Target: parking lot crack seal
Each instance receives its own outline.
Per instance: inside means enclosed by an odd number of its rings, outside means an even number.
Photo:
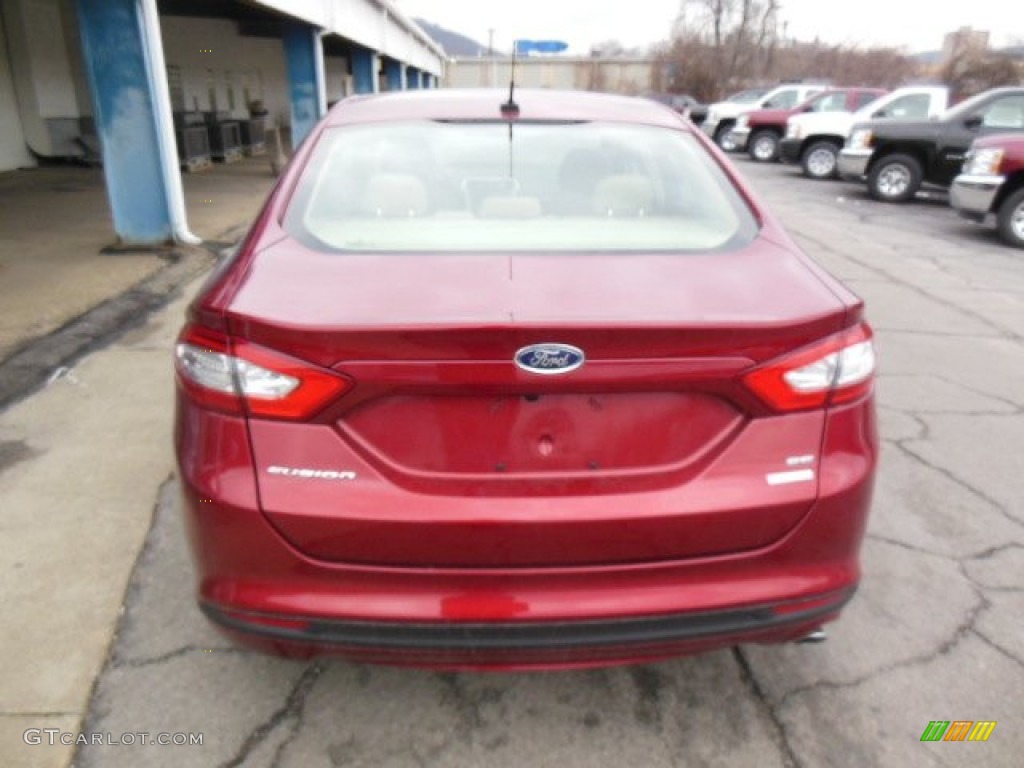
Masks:
[[[462,735],[467,738],[482,725],[483,721],[479,700],[466,689],[457,673],[441,673],[440,678],[451,699],[459,721],[457,728]]]
[[[826,690],[835,691],[856,688],[880,676],[885,675],[901,670],[929,664],[950,653],[967,637],[977,635],[975,624],[982,612],[990,606],[989,601],[975,589],[978,599],[965,618],[938,647],[927,653],[916,655],[878,668],[870,672],[847,681],[835,681],[825,680],[793,689],[782,696],[779,707],[784,709],[793,698],[810,692]]]
[[[191,653],[205,653],[239,655],[251,655],[246,649],[231,647],[204,647],[190,644],[157,656],[132,659],[117,660],[110,665],[114,669],[128,668],[133,669],[142,668],[165,663]]]
[[[972,628],[972,633],[979,639],[995,651],[1009,660],[1019,666],[1024,667],[1024,661],[1009,650],[1003,647],[987,636],[981,631],[976,628]]]
[[[788,768],[802,768],[803,764],[797,756],[789,740],[785,726],[775,709],[769,701],[757,679],[748,660],[739,647],[733,647],[732,653],[737,663],[740,673],[741,680],[752,693],[756,704],[770,723],[774,732],[772,738],[779,750],[784,765]]]
[[[906,289],[953,312],[970,318],[991,329],[1001,337],[1019,342],[1024,341],[1024,335],[1012,329],[1003,326],[980,313],[968,308],[959,305],[947,299],[929,292],[920,286],[846,252],[840,251],[818,239],[803,232],[796,230],[800,238],[807,240],[816,247],[848,260],[864,269],[881,276]]]
[[[1024,545],[1017,542],[1011,542],[986,549],[965,557],[964,560],[981,561],[986,560],[1008,551],[1016,549],[1024,549]]]
[[[973,394],[1002,403],[1013,409],[1014,413],[1024,413],[1024,404],[1015,400],[987,391],[981,389],[950,378],[944,375],[932,373],[930,376],[949,385],[963,389]]]
[[[281,724],[290,721],[290,731],[288,736],[276,750],[272,766],[277,766],[284,749],[295,737],[302,724],[307,697],[314,686],[323,674],[324,668],[320,663],[314,663],[305,669],[294,684],[283,705],[247,735],[235,756],[221,764],[220,768],[236,768],[244,763],[255,749]]]
[[[930,439],[931,427],[918,413],[890,405],[879,405],[879,411],[890,411],[905,417],[913,422],[917,429],[917,433],[911,437],[895,438],[882,438],[883,443],[895,442],[897,439],[902,440],[927,441]]]
[[[886,439],[884,442],[895,447],[910,458],[954,483],[991,506],[1009,521],[1019,527],[1024,528],[1024,522],[1012,515],[1002,503],[949,470],[928,460],[907,445],[910,441],[903,439],[898,440]]]
[[[883,543],[919,554],[955,561],[960,560],[956,556],[931,550],[914,545],[907,542],[882,535],[873,533],[867,533],[864,538]]]

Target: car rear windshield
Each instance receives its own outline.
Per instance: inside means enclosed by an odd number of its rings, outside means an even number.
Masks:
[[[325,131],[305,168],[284,220],[285,230],[312,248],[331,251],[700,251],[732,249],[748,242],[756,235],[757,222],[735,187],[698,141],[686,131],[631,124],[420,121],[338,127]]]

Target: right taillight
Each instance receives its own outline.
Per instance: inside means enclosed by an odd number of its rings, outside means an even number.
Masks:
[[[218,332],[196,326],[188,326],[181,334],[175,349],[176,370],[179,386],[197,403],[219,411],[271,418],[298,420],[308,418],[352,387],[352,380],[332,372],[239,339],[232,339]]]
[[[863,323],[765,364],[746,375],[743,380],[747,387],[771,408],[778,411],[792,411],[818,408],[855,400],[869,394],[873,385],[876,363],[871,328]]]

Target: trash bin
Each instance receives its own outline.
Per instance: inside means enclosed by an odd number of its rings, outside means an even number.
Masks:
[[[198,112],[175,112],[174,116],[175,134],[180,167],[189,172],[194,172],[209,167],[212,163],[212,159],[209,138],[203,114]]]
[[[241,143],[244,153],[248,156],[262,155],[266,153],[265,124],[263,117],[254,117],[249,119],[240,121],[240,125]]]
[[[243,156],[240,126],[238,121],[231,118],[228,112],[219,111],[204,113],[206,127],[208,132],[211,153],[214,160],[228,163],[241,160]]]

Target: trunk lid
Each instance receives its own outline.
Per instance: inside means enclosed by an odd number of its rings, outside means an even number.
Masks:
[[[765,546],[788,532],[811,507],[818,485],[812,481],[772,485],[765,480],[799,456],[813,475],[824,418],[816,412],[771,417],[739,383],[741,371],[841,329],[846,307],[800,259],[762,238],[740,252],[696,255],[539,255],[325,254],[286,241],[259,254],[229,309],[233,335],[347,374],[356,387],[308,424],[249,420],[261,499],[265,515],[294,546],[316,558],[381,565],[447,567],[530,567],[627,563],[705,556]],[[517,368],[512,359],[525,346],[551,341],[578,347],[587,357],[581,368],[561,375],[539,375]]]

